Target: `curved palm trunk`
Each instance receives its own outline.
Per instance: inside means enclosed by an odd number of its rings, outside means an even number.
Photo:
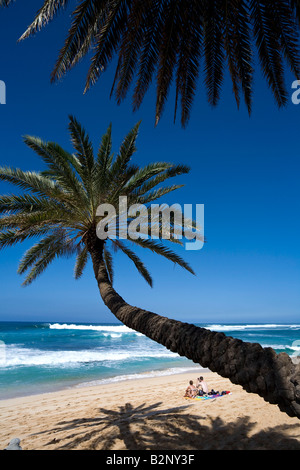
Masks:
[[[93,237],[88,243],[88,248],[92,258],[94,271],[102,299],[111,312],[125,325],[143,334],[174,352],[206,367],[222,376],[230,379],[232,383],[240,385],[248,392],[256,393],[272,404],[277,404],[281,411],[285,412],[290,416],[300,418],[300,364],[295,365],[287,354],[283,353],[278,354],[271,348],[264,348],[256,343],[249,343],[227,336],[223,333],[215,332],[186,323],[170,319],[128,304],[112,287],[102,258],[103,242]]]

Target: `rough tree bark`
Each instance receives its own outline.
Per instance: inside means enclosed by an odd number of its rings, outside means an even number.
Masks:
[[[257,343],[249,343],[227,336],[223,333],[215,332],[187,323],[170,319],[128,304],[114,289],[111,284],[102,258],[103,242],[94,235],[87,238],[87,246],[92,258],[94,272],[103,301],[117,319],[127,326],[145,335],[168,349],[197,363],[224,377],[229,378],[232,383],[240,385],[248,392],[255,393],[263,397],[265,401],[279,406],[280,410],[292,417],[300,417],[300,364],[295,365],[286,353],[277,354],[272,348],[264,348]]]

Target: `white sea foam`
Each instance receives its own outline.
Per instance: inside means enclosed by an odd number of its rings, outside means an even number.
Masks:
[[[1,367],[32,366],[65,366],[78,365],[84,363],[126,361],[127,359],[134,360],[141,360],[147,358],[167,358],[178,357],[178,355],[167,350],[152,350],[142,349],[138,350],[110,351],[96,350],[98,349],[88,350],[66,350],[54,351],[24,348],[7,346],[5,361],[2,361]]]
[[[252,329],[260,329],[258,330],[267,329],[298,329],[300,328],[300,324],[294,324],[290,325],[286,324],[240,324],[231,325],[215,324],[207,324],[206,327],[211,330],[216,331],[238,331]]]
[[[120,338],[122,337],[122,333],[103,333],[104,338],[105,337],[116,338]]]
[[[274,344],[270,343],[272,344],[262,344],[263,348],[274,348],[272,349],[281,351],[280,350],[284,351],[286,349],[291,349],[291,350],[295,349],[294,347],[287,344],[286,345],[282,344]]]
[[[62,329],[71,330],[86,330],[93,331],[104,332],[104,335],[112,334],[135,334],[143,337],[142,333],[137,332],[134,330],[129,328],[124,325],[95,325],[89,324],[91,325],[77,324],[66,324],[54,323],[49,325],[49,329],[53,329],[64,330]]]

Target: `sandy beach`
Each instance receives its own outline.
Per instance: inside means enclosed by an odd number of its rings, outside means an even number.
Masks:
[[[177,374],[170,376],[125,381],[118,384],[81,387],[50,393],[0,401],[0,445],[3,450],[11,439],[18,437],[24,450],[178,450],[220,450],[224,449],[241,450],[271,450],[300,449],[300,421],[296,418],[291,418],[281,412],[276,405],[270,405],[257,395],[247,393],[240,387],[214,373],[209,372],[204,375],[209,387],[219,391],[230,390],[232,394],[212,400],[202,401],[182,398],[189,379],[196,380],[191,374]]]

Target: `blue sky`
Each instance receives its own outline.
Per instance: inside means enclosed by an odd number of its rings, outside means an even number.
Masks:
[[[169,317],[191,322],[299,322],[300,304],[299,195],[299,131],[300,107],[289,102],[285,109],[279,110],[259,71],[255,78],[253,111],[250,118],[244,106],[237,110],[230,85],[226,80],[220,104],[213,110],[207,103],[201,80],[187,129],[182,129],[179,122],[173,123],[174,97],[172,92],[160,123],[154,128],[155,95],[153,89],[148,93],[140,110],[133,114],[131,107],[131,94],[119,107],[109,96],[113,72],[111,67],[87,94],[82,95],[88,63],[86,59],[60,83],[50,84],[50,73],[66,31],[67,15],[63,15],[33,38],[17,44],[17,39],[29,23],[42,1],[37,0],[24,2],[18,1],[9,9],[0,11],[0,33],[1,47],[0,80],[5,81],[7,89],[7,105],[0,105],[0,164],[31,170],[40,170],[42,165],[37,156],[23,144],[22,135],[29,134],[56,141],[71,151],[67,127],[69,114],[73,114],[84,126],[97,146],[109,123],[113,125],[113,145],[116,152],[123,137],[138,120],[142,120],[135,162],[141,165],[157,160],[188,164],[191,168],[190,173],[177,179],[186,186],[168,197],[167,203],[205,204],[205,247],[199,251],[180,251],[196,272],[196,277],[151,253],[139,253],[154,278],[154,288],[150,288],[127,259],[121,254],[115,258],[115,288],[128,302]],[[30,242],[0,252],[0,273],[1,289],[0,320],[112,322],[114,318],[101,301],[90,265],[80,282],[73,279],[74,260],[58,260],[40,278],[27,288],[21,287],[22,278],[16,273],[18,261]],[[14,187],[0,182],[0,194],[15,192]],[[290,90],[294,78],[287,74],[287,85]]]

